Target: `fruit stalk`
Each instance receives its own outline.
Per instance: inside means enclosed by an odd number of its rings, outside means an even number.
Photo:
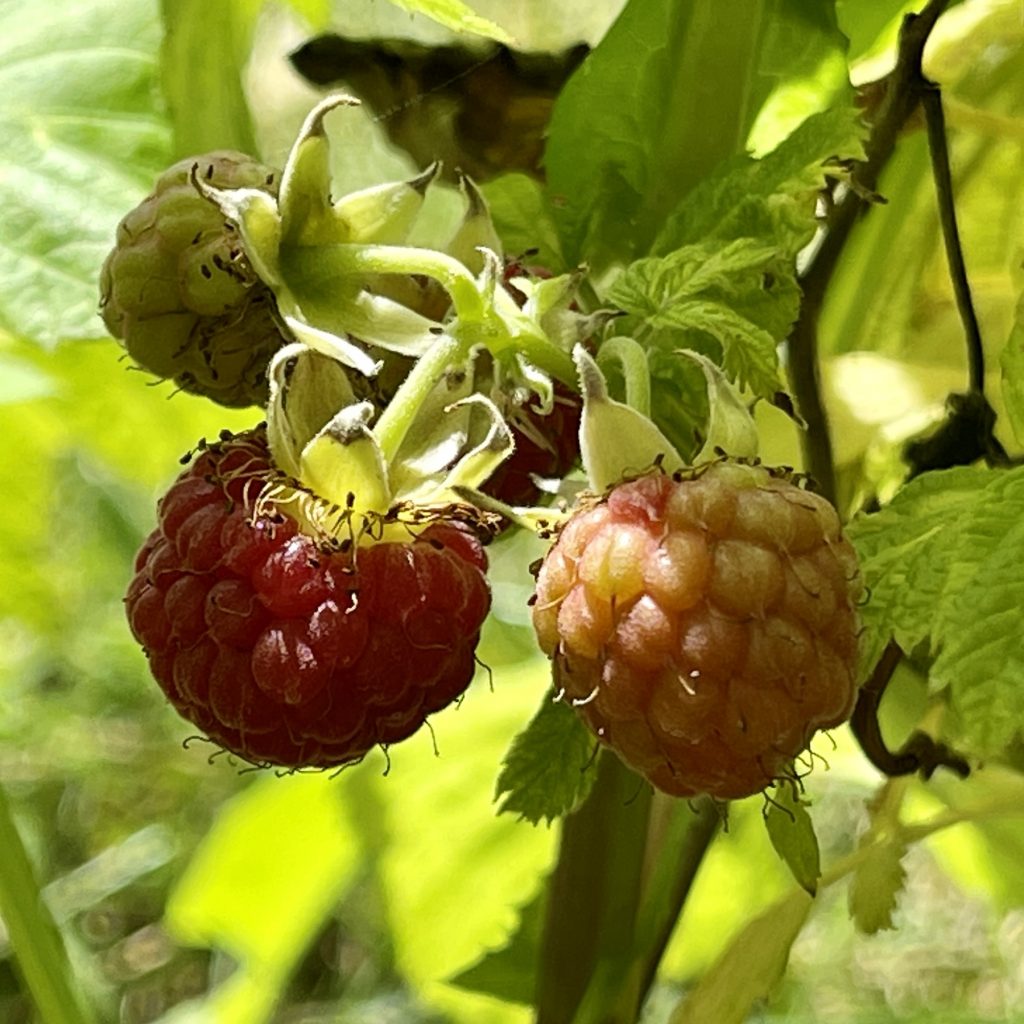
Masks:
[[[609,966],[626,967],[630,960],[640,896],[652,791],[615,757],[602,752],[595,769],[598,775],[586,803],[563,821],[559,858],[548,889],[548,907],[538,966],[536,1024],[629,1024],[636,1019],[637,999],[611,1017],[603,1000],[591,998],[582,1005],[595,974],[607,975]],[[624,971],[610,971],[621,980]]]

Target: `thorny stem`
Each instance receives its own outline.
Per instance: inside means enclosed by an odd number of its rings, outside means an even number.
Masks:
[[[900,35],[897,63],[888,79],[886,97],[866,146],[866,159],[853,169],[849,191],[833,206],[825,226],[824,239],[801,277],[804,298],[799,316],[789,340],[790,376],[800,412],[807,424],[804,442],[806,465],[823,494],[834,502],[837,495],[832,443],[821,391],[818,352],[818,325],[826,293],[846,243],[859,217],[877,200],[876,190],[881,172],[894,151],[899,134],[917,107],[921,97],[923,78],[921,64],[925,45],[933,27],[950,0],[930,0],[922,12],[905,17]]]

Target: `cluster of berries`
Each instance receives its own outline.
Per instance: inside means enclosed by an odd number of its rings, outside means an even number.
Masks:
[[[397,245],[425,180],[365,190],[334,203],[315,172],[322,157],[322,110],[310,118],[282,176],[239,154],[219,153],[176,164],[123,222],[102,273],[102,315],[139,366],[226,406],[266,406],[267,424],[201,447],[158,505],[158,525],[140,550],[126,600],[129,623],[170,703],[213,742],[257,765],[334,767],[358,760],[372,747],[401,741],[462,694],[475,674],[475,649],[491,602],[483,544],[495,523],[466,497],[488,494],[487,507],[536,505],[538,477],[561,479],[580,459],[587,407],[562,373],[514,375],[529,361],[564,368],[584,323],[567,284],[508,260],[497,272],[482,256],[499,243],[466,249],[467,234],[480,241],[482,199],[471,190],[472,230],[428,255]],[[817,731],[845,720],[854,700],[859,581],[853,553],[829,504],[790,480],[744,463],[720,461],[682,474],[653,470],[581,502],[565,519],[537,577],[533,617],[540,646],[552,658],[556,688],[599,739],[656,786],[680,797],[702,792],[729,799],[757,792],[786,771]],[[329,291],[341,305],[327,313],[303,255],[322,243],[358,269]],[[462,320],[475,318],[471,338],[501,337],[503,344],[479,360],[459,343]],[[431,447],[415,436],[420,422],[433,431],[446,415],[454,425]],[[442,344],[458,354],[448,366],[429,362]],[[422,407],[393,412],[415,389]],[[272,220],[271,244],[257,234]],[[530,359],[513,343],[528,337]]]

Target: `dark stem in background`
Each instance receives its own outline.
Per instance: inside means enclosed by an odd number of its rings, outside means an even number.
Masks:
[[[850,721],[851,730],[868,759],[880,771],[891,778],[919,773],[927,780],[938,767],[947,767],[963,779],[970,773],[969,765],[959,754],[922,731],[915,731],[898,750],[890,752],[882,736],[878,718],[879,707],[887,686],[903,658],[903,651],[894,641],[890,641],[871,676],[860,690],[856,707]]]
[[[906,16],[901,29],[896,67],[887,78],[885,99],[866,144],[866,159],[853,168],[849,190],[835,203],[826,221],[824,238],[801,277],[804,298],[800,313],[789,340],[790,376],[798,407],[808,427],[803,439],[806,467],[823,494],[834,502],[837,496],[831,437],[821,394],[818,352],[818,324],[828,286],[848,238],[860,215],[879,199],[876,190],[880,174],[894,150],[899,134],[921,101],[924,79],[920,68],[925,45],[935,23],[948,6],[949,0],[931,0],[920,14]]]
[[[964,328],[967,345],[970,390],[981,393],[984,389],[984,354],[979,324],[972,298],[961,244],[953,193],[953,187],[941,93],[937,86],[922,77],[920,85],[922,103],[925,114],[932,171],[936,187],[940,221],[953,289],[959,314]]]

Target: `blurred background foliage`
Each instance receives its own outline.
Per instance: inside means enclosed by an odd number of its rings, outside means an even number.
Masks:
[[[257,0],[57,0],[43,7],[0,0],[0,468],[5,499],[0,518],[0,1020],[171,1022],[495,1022],[528,1021],[529,1010],[492,993],[521,991],[530,968],[512,948],[502,980],[448,982],[507,940],[550,869],[557,832],[496,816],[492,799],[500,758],[545,691],[547,672],[525,628],[524,541],[495,545],[496,610],[479,653],[494,675],[481,674],[465,699],[400,748],[335,776],[252,774],[197,739],[165,704],[123,622],[121,597],[156,500],[197,438],[251,425],[253,413],[219,411],[127,368],[96,317],[96,276],[118,220],[173,158],[203,148],[240,146],[278,163],[317,93],[290,70],[285,55],[312,33],[329,27],[351,38],[399,37],[440,44],[449,30],[380,0],[299,0],[274,6]],[[843,884],[822,895],[794,947],[789,972],[764,1021],[971,1021],[1024,1019],[1024,824],[1007,817],[957,825],[912,848],[904,865],[909,881],[895,911],[896,930],[861,936],[850,924]],[[879,189],[887,199],[858,227],[828,294],[822,325],[826,380],[848,502],[899,482],[896,442],[940,415],[946,393],[965,384],[962,341],[943,260],[923,132],[908,131]],[[964,244],[994,378],[1021,288],[1024,146],[1024,25],[1017,0],[968,0],[944,16],[929,50],[927,70],[945,89]],[[756,797],[733,807],[729,831],[714,843],[674,938],[646,1018],[665,1022],[678,998],[791,883],[766,841]],[[853,852],[880,782],[842,731],[818,744],[832,767],[807,781],[826,865]],[[553,51],[599,39],[622,3],[476,2],[472,9],[501,26],[523,50]],[[889,69],[900,14],[917,6],[886,0],[837,0],[855,83],[870,82]],[[372,114],[358,113],[336,153],[338,192],[412,170]],[[900,798],[911,822],[959,803],[1021,795],[1013,767],[981,770],[968,782],[901,783]],[[821,101],[838,82],[832,66],[780,84],[748,142],[769,149],[791,125],[792,106]],[[884,725],[897,741],[920,717],[925,683],[904,667],[887,697]],[[789,421],[769,409],[761,418],[767,459],[798,464],[798,443]],[[456,199],[439,191],[435,215],[450,216]],[[14,947],[52,955],[14,961]],[[28,989],[52,998],[39,1015]]]

